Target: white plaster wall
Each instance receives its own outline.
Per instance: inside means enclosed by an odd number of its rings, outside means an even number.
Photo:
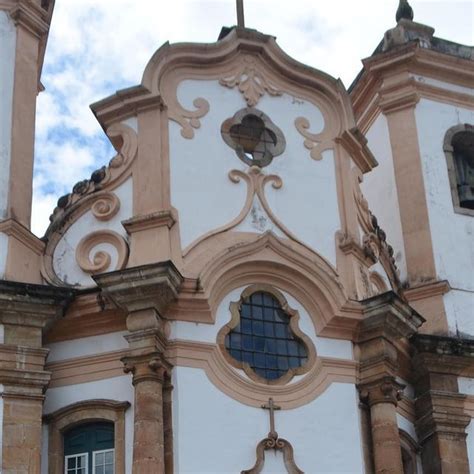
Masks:
[[[458,377],[458,386],[459,392],[468,395],[474,395],[474,378],[460,377]]]
[[[49,344],[44,346],[50,350],[47,361],[48,363],[72,358],[98,354],[128,348],[128,344],[123,336],[128,332],[122,331],[101,335],[81,338]]]
[[[474,470],[474,422],[472,418],[470,423],[466,429],[467,437],[466,439],[467,447],[468,458],[470,470],[472,473]]]
[[[236,289],[231,292],[221,301],[216,312],[216,320],[214,324],[205,324],[177,321],[171,321],[171,326],[170,339],[193,340],[202,342],[215,343],[218,331],[226,324],[230,321],[231,316],[229,308],[230,303],[239,300],[241,294],[246,287],[242,287]],[[314,325],[306,309],[294,298],[286,292],[280,289],[287,300],[290,307],[297,310],[300,317],[299,326],[303,333],[307,335],[315,345],[317,353],[320,356],[339,358],[352,360],[353,356],[352,345],[351,341],[334,339],[317,336]]]
[[[82,238],[94,231],[101,230],[113,230],[127,239],[127,233],[120,222],[133,216],[133,191],[132,178],[129,178],[113,191],[120,200],[120,208],[118,212],[111,220],[105,221],[101,221],[95,218],[91,211],[88,211],[79,218],[66,232],[59,242],[55,249],[53,257],[53,267],[56,274],[62,281],[71,285],[82,286],[94,286],[95,284],[90,275],[82,271],[76,261],[75,253],[77,246]],[[100,250],[104,250],[111,255],[111,265],[107,271],[114,269],[117,263],[118,254],[114,246],[107,244],[99,244],[92,249],[91,256]]]
[[[369,207],[378,220],[379,225],[383,228],[387,235],[387,241],[393,247],[395,260],[400,272],[400,277],[403,282],[407,275],[403,234],[401,225],[399,205],[389,133],[386,117],[380,114],[370,128],[366,135],[369,147],[379,164],[370,172],[364,175],[364,179],[361,185],[362,192],[368,201]]]
[[[0,11],[0,171],[0,220],[6,216],[8,201],[8,188],[11,152],[12,101],[13,95],[15,53],[16,43],[16,30],[12,20],[5,11]],[[0,261],[2,252],[1,241],[0,243]],[[1,261],[0,262],[0,273],[2,272]]]
[[[133,425],[134,416],[133,412],[134,390],[132,384],[131,376],[126,375],[97,381],[48,389],[46,392],[44,406],[44,414],[49,414],[61,408],[80,401],[99,398],[120,401],[127,401],[131,403],[131,407],[126,411],[125,418],[125,461],[126,467],[125,471],[128,473],[132,472]],[[43,458],[42,463],[42,473],[47,474],[47,462]],[[43,443],[42,452],[45,453],[45,447]]]
[[[210,383],[201,369],[178,367],[173,370],[173,431],[175,451],[175,470],[181,474],[233,474],[252,467],[255,461],[255,449],[258,442],[267,436],[269,429],[269,418],[268,411],[244,405],[227,397]],[[324,473],[364,473],[359,426],[357,394],[354,385],[334,383],[320,396],[310,404],[291,410],[281,410],[275,413],[276,428],[280,436],[286,439],[293,445],[296,464],[305,472],[313,474]],[[286,472],[279,467],[276,472]],[[273,472],[268,465],[266,472]],[[272,462],[273,467],[279,464]]]
[[[223,140],[220,133],[222,122],[246,106],[243,96],[235,89],[229,89],[219,85],[217,81],[185,80],[178,86],[178,98],[185,108],[193,109],[192,101],[198,97],[203,97],[210,102],[210,112],[201,119],[201,128],[195,131],[195,137],[191,140],[184,139],[180,133],[181,129],[178,124],[170,121],[171,188],[172,204],[179,210],[181,241],[184,248],[205,233],[229,222],[240,213],[245,201],[246,185],[243,181],[235,185],[227,178],[231,169],[247,170],[247,166],[239,160],[235,153]],[[263,170],[267,174],[276,174],[283,179],[283,187],[276,191],[269,184],[266,188],[266,195],[272,210],[280,221],[302,241],[313,248],[335,265],[335,232],[340,228],[334,162],[331,151],[325,152],[323,161],[315,161],[310,158],[308,150],[303,145],[304,139],[295,128],[294,119],[302,115],[310,120],[312,133],[323,129],[323,118],[318,108],[308,102],[284,94],[280,97],[263,96],[256,107],[267,114],[282,131],[286,139],[286,151]],[[253,232],[262,232],[258,228]]]
[[[447,130],[454,126],[464,123],[474,124],[474,112],[454,105],[444,104],[422,99],[416,107],[416,117],[429,217],[437,275],[439,279],[447,279],[454,290],[444,296],[449,328],[453,332],[459,332],[474,335],[474,218],[454,212],[446,161],[443,146],[444,137]]]

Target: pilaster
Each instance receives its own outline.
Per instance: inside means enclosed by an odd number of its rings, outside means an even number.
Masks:
[[[172,263],[168,261],[96,276],[94,277],[106,298],[127,312],[127,328],[129,332],[125,337],[129,345],[128,354],[122,359],[125,373],[132,373],[132,380],[135,390],[134,417],[133,474],[162,473],[171,473],[170,454],[172,448],[171,435],[170,398],[169,394],[170,384],[171,364],[164,358],[167,342],[167,333],[165,317],[168,306],[176,297],[183,279]]]
[[[398,353],[395,343],[400,339],[409,337],[415,333],[424,320],[419,314],[392,292],[388,292],[381,295],[363,301],[364,309],[364,319],[360,325],[357,339],[360,365],[359,390],[361,401],[367,405],[369,412],[366,418],[370,423],[374,472],[378,474],[385,473],[402,473],[403,469],[400,440],[396,412],[397,404],[405,387],[396,381],[399,364]]]
[[[473,377],[474,373],[474,341],[447,337],[417,335],[413,341],[416,352],[413,360],[416,377],[415,385],[416,397],[416,420],[415,425],[422,450],[422,460],[424,471],[436,474],[462,474],[470,472],[466,441],[466,428],[471,421],[471,417],[465,410],[465,395],[459,393],[457,379],[460,375]]]
[[[19,283],[0,281],[0,323],[3,327],[3,339],[0,343],[0,383],[3,387],[2,397],[3,401],[2,452],[0,471],[5,473],[28,474],[40,474],[41,436],[43,395],[50,379],[50,373],[44,370],[48,350],[41,347],[43,333],[57,318],[61,317],[67,305],[73,296],[73,291],[36,285],[27,285]]]

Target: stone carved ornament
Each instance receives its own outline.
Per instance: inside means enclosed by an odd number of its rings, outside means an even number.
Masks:
[[[256,106],[262,96],[266,93],[272,96],[281,96],[283,92],[270,84],[264,76],[258,69],[256,60],[248,55],[243,58],[243,65],[234,76],[221,78],[219,81],[220,84],[231,89],[238,86],[238,89],[243,96],[249,108]]]
[[[401,283],[399,277],[399,272],[394,257],[394,251],[391,245],[389,245],[386,239],[386,234],[379,225],[376,216],[370,211],[368,203],[363,194],[360,187],[362,180],[362,173],[357,168],[353,168],[353,193],[356,204],[359,224],[364,232],[362,239],[363,250],[366,257],[374,263],[380,261],[385,270],[394,289],[401,289]]]
[[[82,215],[90,210],[97,221],[103,222],[111,220],[120,211],[120,200],[116,194],[108,190],[121,184],[130,174],[130,167],[137,154],[138,145],[136,131],[124,124],[114,124],[107,130],[107,134],[117,151],[116,155],[110,160],[109,164],[93,172],[90,179],[80,181],[74,185],[72,192],[61,197],[50,218],[50,223],[44,238],[48,242],[43,260],[41,273],[47,282],[56,285],[62,285],[66,284],[56,274],[53,268],[53,257],[56,246],[71,225]],[[93,248],[101,244],[113,245],[117,253],[117,261],[114,270],[124,268],[128,259],[128,245],[124,237],[114,231],[103,229],[89,233],[77,245],[75,259],[81,270],[89,274],[99,273],[108,270],[112,261],[112,257],[106,250],[102,249],[91,255]]]

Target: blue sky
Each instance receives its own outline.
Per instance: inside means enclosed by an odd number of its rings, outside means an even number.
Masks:
[[[236,24],[235,0],[99,0],[56,0],[42,77],[46,90],[38,96],[32,229],[37,235],[43,235],[58,198],[69,191],[76,182],[89,177],[92,171],[108,162],[114,153],[112,148],[89,108],[90,104],[113,93],[118,89],[138,84],[148,60],[164,41],[214,42],[222,26]],[[281,47],[295,59],[340,78],[348,88],[361,66],[360,60],[370,55],[387,29],[393,27],[398,0],[291,0],[245,0],[246,26],[276,36]],[[474,44],[474,3],[470,1],[445,1],[409,0],[415,12],[415,20],[436,28],[435,35],[465,44]]]

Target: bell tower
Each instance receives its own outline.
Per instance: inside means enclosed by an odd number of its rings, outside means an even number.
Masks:
[[[0,3],[0,169],[2,170],[0,178],[0,278],[29,282],[39,282],[39,255],[42,251],[43,245],[30,231],[32,195],[36,100],[37,95],[42,89],[40,78],[47,38],[55,0],[5,0]]]

